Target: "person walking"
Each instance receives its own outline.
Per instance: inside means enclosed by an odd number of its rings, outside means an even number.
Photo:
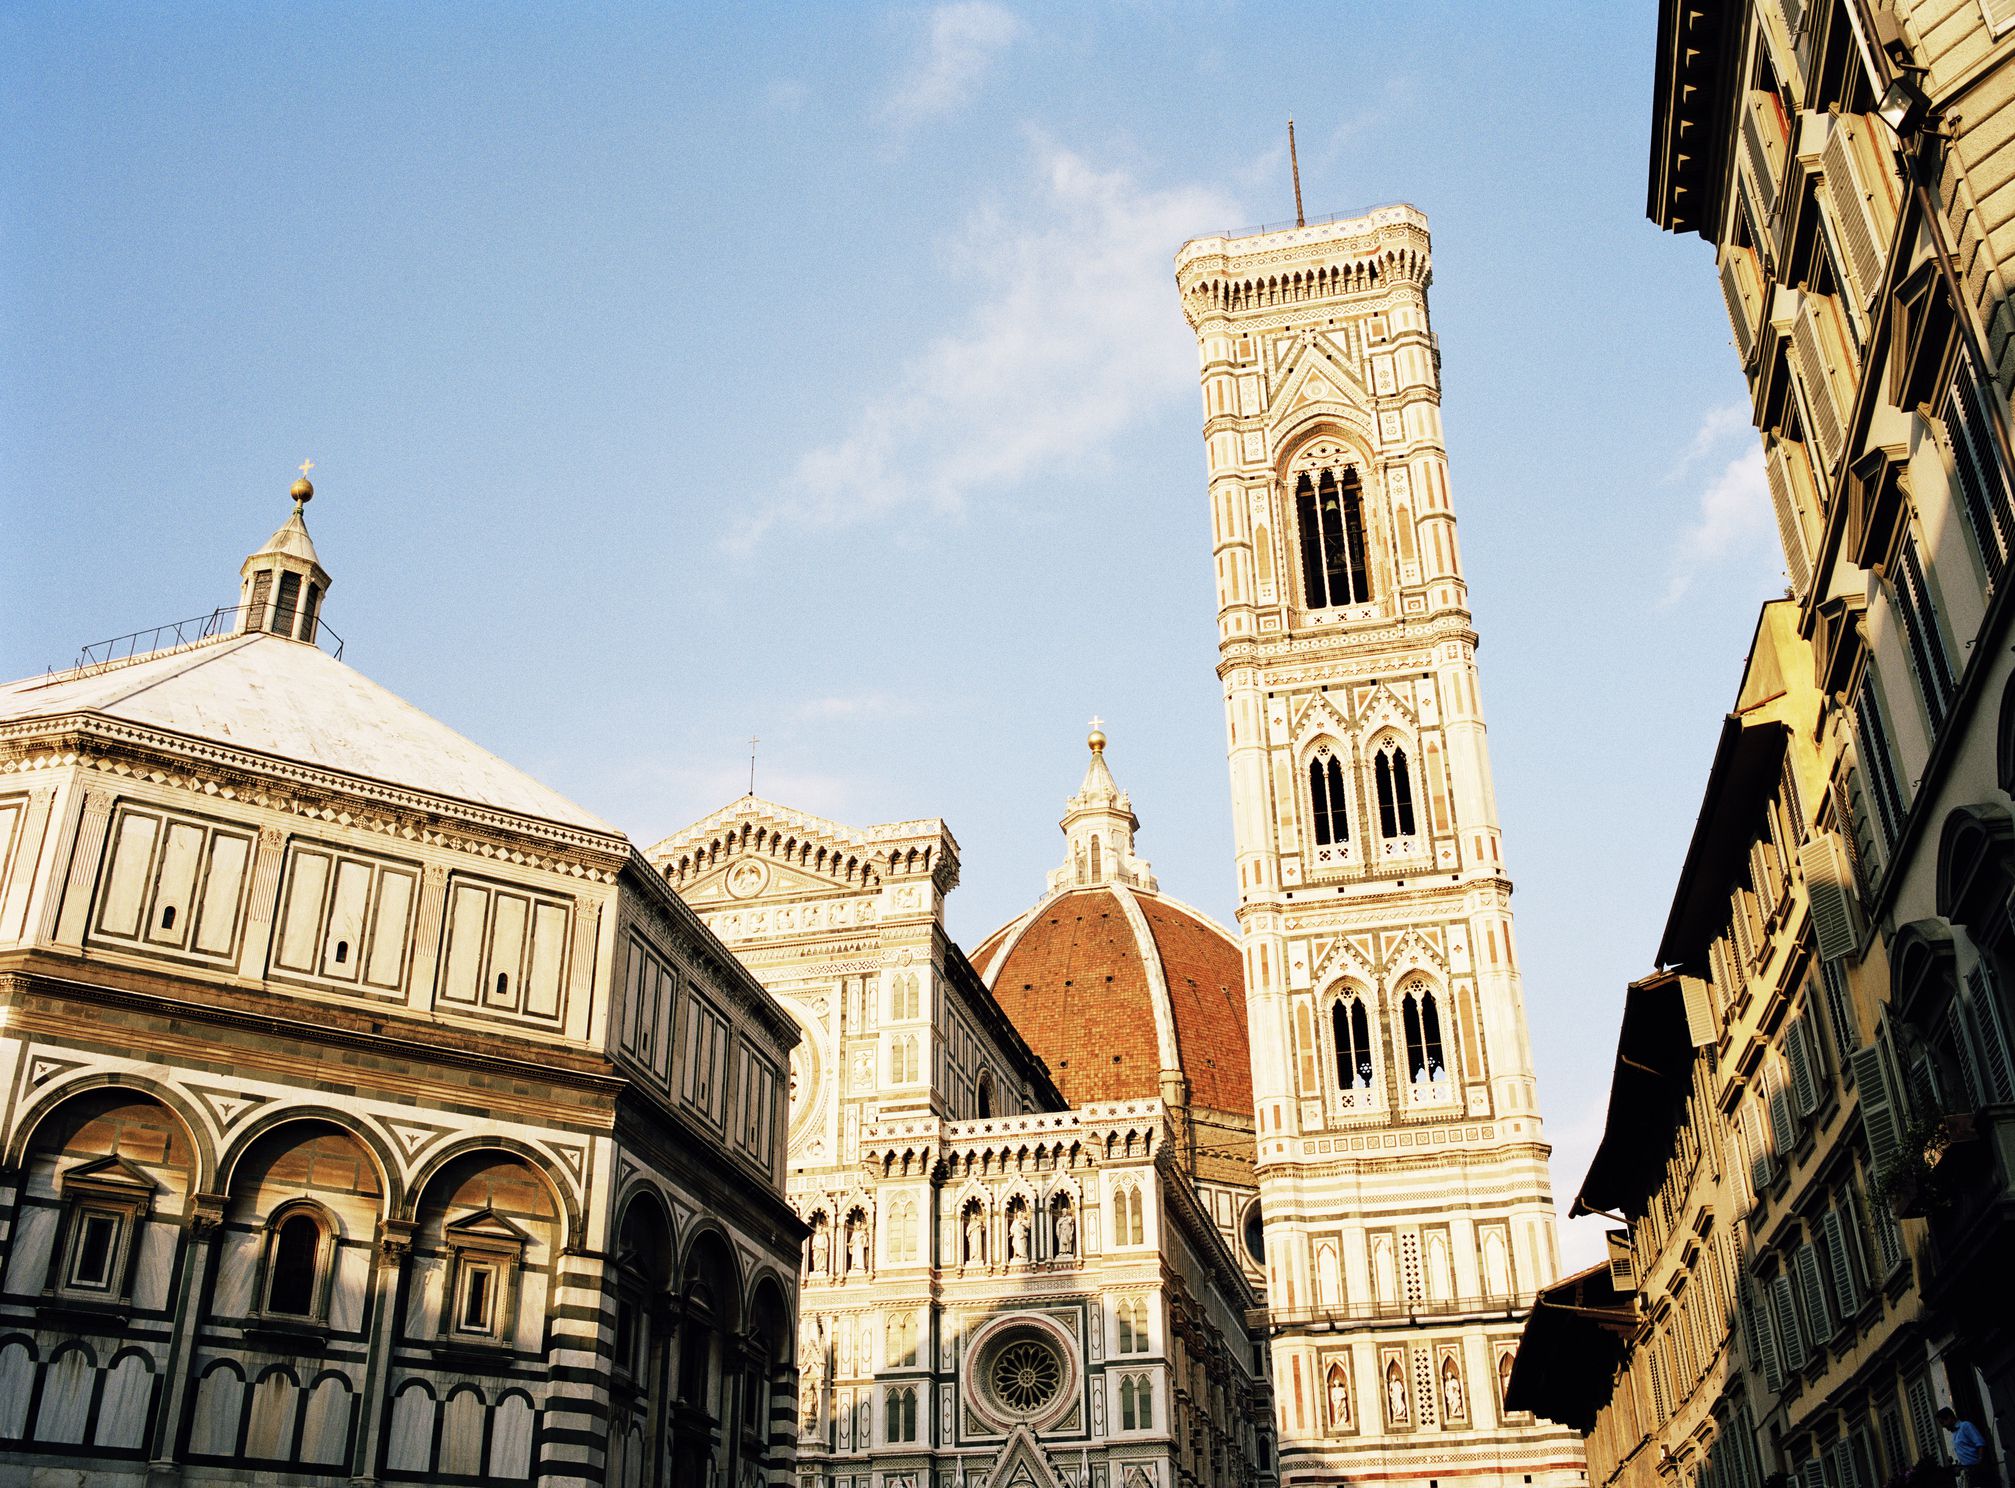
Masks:
[[[2000,1488],[2000,1481],[1995,1471],[1985,1433],[1973,1422],[1959,1417],[1951,1406],[1937,1410],[1936,1418],[1942,1428],[1952,1435],[1951,1448],[1954,1461],[1960,1467],[1965,1488]]]

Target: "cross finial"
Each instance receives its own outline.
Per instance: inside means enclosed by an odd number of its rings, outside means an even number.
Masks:
[[[750,749],[750,764],[749,793],[752,797],[755,793],[756,750],[760,741],[758,736],[752,735],[748,741]]]
[[[298,468],[304,479],[314,467],[314,462],[310,459],[305,459]]]
[[[1103,720],[1098,716],[1094,715],[1089,724],[1090,731],[1087,737],[1087,745],[1095,753],[1102,753],[1106,743],[1106,737],[1103,731]]]

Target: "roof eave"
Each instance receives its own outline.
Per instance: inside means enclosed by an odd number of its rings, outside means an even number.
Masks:
[[[1732,100],[1737,41],[1726,0],[1661,0],[1658,23],[1646,211],[1650,220],[1668,231],[1692,233],[1714,242],[1720,217],[1732,131],[1727,125]]]

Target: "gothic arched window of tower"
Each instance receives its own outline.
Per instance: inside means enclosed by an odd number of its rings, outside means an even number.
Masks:
[[[1379,750],[1374,759],[1374,772],[1381,833],[1386,838],[1411,837],[1416,829],[1413,796],[1405,750],[1394,742]]]
[[[1356,470],[1345,468],[1340,477],[1331,470],[1304,473],[1297,479],[1295,496],[1306,606],[1311,610],[1369,603],[1372,593],[1368,565],[1361,487]]]
[[[1346,790],[1341,763],[1334,753],[1325,748],[1310,760],[1308,768],[1315,839],[1318,846],[1346,843],[1349,838]]]

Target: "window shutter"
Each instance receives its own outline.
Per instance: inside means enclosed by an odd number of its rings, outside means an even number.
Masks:
[[[1799,1245],[1794,1253],[1794,1265],[1805,1310],[1805,1318],[1814,1347],[1832,1336],[1834,1328],[1825,1279],[1816,1247],[1808,1241]]]
[[[1853,870],[1837,834],[1816,831],[1799,849],[1799,868],[1807,883],[1811,918],[1822,960],[1832,962],[1853,954],[1858,941]]]
[[[1979,1065],[1984,1094],[1989,1102],[2015,1102],[2015,1059],[2011,1054],[2006,1026],[2002,1017],[1993,979],[1982,962],[1967,974],[1967,988],[1978,1039]]]
[[[1740,1111],[1739,1124],[1743,1135],[1752,1190],[1760,1197],[1774,1178],[1774,1161],[1766,1136],[1760,1104],[1763,1098],[1760,1087],[1758,1092],[1745,1101]]]
[[[1708,983],[1701,978],[1683,975],[1680,979],[1680,989],[1691,1042],[1695,1048],[1710,1046],[1716,1042],[1717,1032]]]
[[[1800,1466],[1796,1476],[1800,1488],[1827,1488],[1824,1475],[1823,1459],[1816,1455],[1805,1460]]]
[[[1761,1365],[1767,1388],[1774,1393],[1782,1389],[1784,1376],[1772,1320],[1762,1295],[1763,1285],[1755,1279],[1744,1277],[1739,1284],[1742,1290],[1742,1311],[1746,1332],[1746,1340],[1752,1361]]]
[[[1931,1388],[1927,1378],[1920,1374],[1910,1380],[1905,1388],[1919,1460],[1927,1459],[1936,1465],[1945,1462],[1943,1436],[1937,1426]]]
[[[1779,1348],[1781,1366],[1787,1374],[1802,1368],[1806,1361],[1806,1343],[1801,1330],[1794,1294],[1793,1280],[1789,1270],[1781,1266],[1770,1282],[1771,1315]]]
[[[1784,1042],[1791,1072],[1792,1092],[1797,1112],[1802,1116],[1810,1117],[1820,1106],[1818,1082],[1806,1033],[1805,1016],[1801,1016],[1788,1023],[1785,1029]]]
[[[1850,1318],[1858,1311],[1860,1299],[1852,1262],[1852,1239],[1837,1203],[1824,1214],[1822,1226],[1830,1268],[1834,1299],[1839,1316],[1843,1319]]]
[[[1849,1060],[1852,1053],[1860,1044],[1859,1032],[1844,972],[1836,963],[1824,962],[1821,967],[1821,977],[1842,1083],[1852,1078]]]
[[[1961,999],[1956,998],[1946,1005],[1946,1022],[1957,1057],[1968,1107],[1984,1103],[1982,1075],[1978,1054],[1978,1035],[1974,1028],[1970,1010]]]
[[[1842,399],[1837,380],[1841,375],[1839,337],[1833,323],[1838,314],[1831,297],[1808,292],[1802,293],[1789,344],[1789,361],[1795,380],[1803,391],[1808,428],[1817,443],[1824,466],[1830,470],[1839,460],[1845,439]]]
[[[1758,338],[1758,329],[1766,294],[1753,250],[1731,245],[1725,249],[1720,272],[1725,301],[1739,355],[1746,364],[1753,355]]]
[[[1859,1098],[1862,1124],[1867,1137],[1872,1160],[1878,1173],[1884,1171],[1895,1161],[1902,1139],[1900,1117],[1879,1045],[1870,1043],[1849,1055]]]
[[[1860,1488],[1852,1459],[1850,1438],[1844,1434],[1833,1443],[1828,1455],[1833,1481],[1837,1488]]]
[[[1845,267],[1859,305],[1865,308],[1879,290],[1896,215],[1897,193],[1894,178],[1871,158],[1868,146],[1877,138],[1864,118],[1842,115],[1834,120],[1821,161],[1823,186],[1844,251]]]
[[[1633,1251],[1628,1230],[1610,1230],[1605,1232],[1608,1264],[1612,1285],[1620,1293],[1630,1293],[1636,1291],[1636,1278]]]
[[[1778,438],[1771,441],[1766,452],[1766,473],[1782,548],[1785,555],[1787,575],[1796,594],[1803,595],[1811,581],[1811,565],[1803,518],[1804,493],[1811,489],[1809,463],[1799,442]]]
[[[1991,35],[1997,36],[2015,25],[2015,0],[1979,0],[1981,13]]]
[[[1784,1071],[1781,1065],[1772,1065],[1768,1071],[1768,1089],[1767,1108],[1777,1154],[1786,1158],[1797,1140],[1798,1128]]]

